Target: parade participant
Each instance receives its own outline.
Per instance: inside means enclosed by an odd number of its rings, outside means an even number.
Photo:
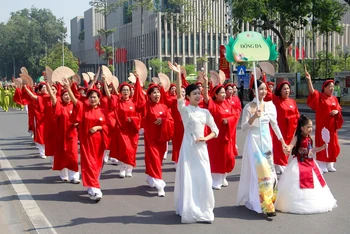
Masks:
[[[275,86],[273,82],[267,82],[268,87],[271,92],[272,92],[276,91],[274,90],[274,86]]]
[[[300,120],[299,118],[296,134],[288,148],[292,150],[293,159],[287,167],[284,173],[279,180],[278,191],[276,202],[276,209],[283,212],[301,214],[308,214],[321,213],[330,211],[338,205],[325,181],[319,168],[313,158],[315,153],[326,150],[326,144],[322,145],[321,147],[313,148],[313,141],[310,136],[312,131],[312,122],[306,115],[301,115]]]
[[[178,103],[177,99],[176,90],[175,91],[175,96],[171,95],[167,95],[167,94],[161,86],[161,94],[163,98],[164,104],[171,110],[171,114],[174,120],[174,134],[172,140],[172,160],[175,164],[175,168],[176,167],[178,160],[182,141],[184,132],[184,129],[182,119],[180,113],[178,109]],[[181,86],[181,94],[184,99],[185,97],[185,87]],[[185,100],[185,104],[187,105],[189,104],[187,100]],[[172,87],[177,88],[176,85],[172,84]],[[169,61],[169,67],[173,66],[172,65]]]
[[[208,89],[208,83],[204,77],[204,88],[203,95],[207,108],[213,117],[216,124],[219,130],[220,134],[218,137],[208,142],[208,148],[213,182],[212,187],[215,189],[220,190],[222,186],[227,187],[228,183],[226,179],[227,175],[234,169],[235,163],[235,156],[237,156],[235,131],[239,118],[239,114],[234,108],[232,104],[226,101],[226,94],[224,86],[219,84],[213,88],[209,98]]]
[[[269,216],[276,216],[274,204],[277,188],[277,176],[275,172],[273,164],[272,145],[272,141],[269,126],[270,125],[285,149],[287,148],[277,123],[277,116],[276,109],[273,103],[263,101],[267,93],[267,85],[259,80],[257,82],[258,93],[258,97],[255,97],[253,101],[249,103],[244,107],[242,121],[242,131],[247,133],[243,154],[243,159],[241,169],[241,173],[238,190],[237,199],[237,204],[244,204],[248,209],[253,210],[259,213],[263,213]],[[259,101],[259,108],[257,104],[257,98]]]
[[[55,131],[55,145],[54,154],[53,170],[60,170],[60,177],[62,181],[69,181],[75,184],[79,184],[80,182],[79,178],[78,157],[78,140],[77,125],[72,123],[70,120],[74,105],[72,103],[67,90],[62,90],[58,99],[54,91],[54,90],[48,82],[48,92],[50,96],[52,104],[53,110],[53,117],[55,120],[55,125],[51,126],[50,129]]]
[[[45,149],[44,131],[45,125],[45,108],[46,102],[50,101],[50,97],[47,92],[47,88],[46,83],[42,82],[37,86],[36,90],[36,94],[32,93],[30,89],[28,89],[26,85],[24,88],[29,96],[32,100],[31,102],[34,103],[34,108],[35,126],[34,141],[39,151],[40,157],[44,159],[46,158]]]
[[[87,93],[88,102],[82,102],[77,100],[72,91],[69,83],[67,79],[63,79],[64,85],[74,106],[70,122],[79,124],[79,128],[81,163],[81,174],[84,187],[88,187],[88,194],[90,195],[90,199],[98,201],[102,199],[102,192],[100,188],[100,184],[99,179],[103,163],[103,154],[106,147],[105,140],[107,136],[106,115],[105,110],[99,106],[101,95],[100,91],[96,89],[89,89]]]
[[[328,156],[325,151],[317,152],[316,157],[319,166],[324,173],[329,171],[334,172],[336,171],[334,164],[337,160],[337,158],[340,153],[340,146],[338,141],[338,137],[337,130],[341,128],[343,123],[343,119],[342,115],[341,108],[336,97],[332,96],[334,88],[334,80],[329,80],[325,81],[322,86],[322,91],[320,92],[314,89],[312,83],[310,74],[306,70],[306,78],[308,85],[309,91],[309,95],[307,99],[307,104],[311,109],[315,111],[316,124],[315,135],[315,143],[316,147],[321,147],[324,143],[321,132],[323,128],[327,128],[330,133],[330,141],[328,144],[329,148]]]
[[[296,129],[299,117],[299,112],[296,103],[294,99],[289,98],[290,92],[290,83],[287,81],[282,81],[277,87],[274,94],[268,90],[268,93],[264,100],[273,102],[276,108],[277,112],[277,122],[282,134],[284,140],[287,145],[291,143]],[[276,170],[277,173],[283,173],[284,170],[288,163],[288,155],[285,155],[283,150],[281,144],[279,144],[279,140],[275,134],[271,134],[273,138],[273,157]]]
[[[241,79],[240,83],[238,95],[240,100],[241,106],[241,110],[242,110],[244,106],[243,102],[244,96],[244,81],[242,80]]]
[[[226,101],[230,103],[233,107],[233,108],[236,112],[238,116],[238,120],[239,120],[242,110],[242,106],[239,97],[237,96],[237,92],[238,90],[236,85],[231,83],[227,83],[225,86],[226,96]],[[233,150],[235,156],[239,155],[238,154],[238,148],[236,140],[236,137],[237,127],[238,121],[236,125],[234,128],[234,132],[233,137],[234,137],[233,141],[236,142],[234,147]]]
[[[1,93],[2,107],[2,109],[6,112],[8,112],[8,110],[10,103],[10,97],[11,93],[7,85],[5,85]]]
[[[341,87],[339,85],[339,81],[336,81],[334,87],[334,96],[337,97],[338,101],[339,105],[340,104],[341,92]]]
[[[135,71],[136,80],[135,87],[134,85],[135,91],[133,101],[138,109],[142,109],[145,145],[145,156],[146,172],[147,176],[146,180],[150,187],[157,188],[158,192],[158,196],[163,197],[165,196],[164,188],[166,184],[162,178],[162,163],[166,148],[167,142],[173,137],[174,127],[174,122],[166,105],[160,103],[161,98],[160,87],[154,83],[150,85],[147,90],[147,97],[144,95],[138,75]]]
[[[131,98],[131,86],[126,83],[122,83],[119,87],[119,91],[120,95],[111,95],[108,89],[107,96],[110,100],[110,105],[113,110],[113,112],[115,119],[113,125],[111,142],[114,142],[110,146],[110,157],[119,161],[119,165],[120,169],[119,175],[121,178],[128,177],[132,177],[132,171],[136,166],[136,152],[137,152],[140,124],[141,120],[133,102]]]
[[[200,92],[198,86],[192,84],[186,87],[186,98],[188,98],[190,104],[186,107],[185,101],[181,93],[181,70],[178,64],[173,65],[169,63],[169,67],[178,74],[177,83],[177,88],[178,108],[182,118],[185,129],[175,179],[175,185],[174,198],[176,213],[181,216],[181,223],[205,222],[212,223],[214,219],[214,215],[213,211],[215,203],[214,196],[212,189],[212,180],[210,172],[210,166],[207,147],[205,143],[219,135],[219,131],[209,111],[198,106],[200,102]],[[205,132],[204,130],[206,125],[210,127],[211,131],[210,135],[204,136]]]
[[[238,90],[236,84],[228,83],[224,86],[226,94],[226,99],[233,107],[239,114],[239,116],[242,111],[241,104],[237,91],[238,93]]]

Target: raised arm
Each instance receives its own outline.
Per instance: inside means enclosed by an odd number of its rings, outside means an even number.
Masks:
[[[170,69],[174,71],[176,74],[177,72],[176,87],[177,99],[182,99],[181,90],[182,83],[181,78],[181,69],[180,65],[179,65],[176,63],[172,64],[169,60],[168,62],[168,65]]]
[[[106,77],[103,73],[101,77],[104,85],[104,87],[105,93],[109,100],[111,97],[111,93],[109,91],[108,85],[106,79]]]
[[[306,65],[305,66],[305,75],[308,85],[309,93],[312,94],[314,93],[314,88],[312,84],[311,76],[307,70]]]
[[[200,76],[202,76],[204,82],[202,83],[204,84],[203,91],[203,95],[204,101],[207,105],[209,101],[209,88],[208,79],[207,75],[203,72],[200,72]]]
[[[69,83],[68,79],[64,78],[63,80],[64,86],[68,92],[70,98],[72,103],[75,105],[76,105],[78,101],[76,97],[74,95],[72,91],[70,85],[70,81]]]
[[[37,101],[38,99],[37,95],[33,94],[31,90],[28,89],[26,85],[24,85],[24,87],[27,93],[30,97],[32,99]]]
[[[47,89],[51,99],[52,105],[55,106],[57,102],[57,99],[55,95],[53,95],[52,88],[52,87],[49,82],[45,83],[47,84],[48,89]]]

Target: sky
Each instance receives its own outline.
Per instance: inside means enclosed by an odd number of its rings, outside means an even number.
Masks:
[[[5,22],[5,23],[9,20],[11,12],[15,12],[22,9],[26,8],[30,8],[33,6],[37,8],[43,8],[50,9],[57,18],[63,18],[65,25],[67,28],[68,35],[67,42],[70,42],[70,20],[77,16],[83,16],[85,11],[92,7],[88,4],[90,0],[0,0],[0,22]]]

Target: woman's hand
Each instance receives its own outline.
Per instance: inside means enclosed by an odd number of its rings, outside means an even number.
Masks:
[[[309,80],[307,81],[311,80],[311,76],[308,71],[306,67],[306,65],[304,65],[305,75],[306,80]]]
[[[257,110],[254,114],[253,116],[256,120],[256,118],[260,118],[261,116],[261,110]]]
[[[131,122],[131,118],[129,117],[127,117],[127,122]]]
[[[226,124],[224,125],[228,124],[228,122],[227,118],[224,118],[223,120],[223,124]]]
[[[65,88],[69,88],[70,87],[70,83],[68,79],[67,78],[63,78],[63,80],[62,81]]]
[[[207,141],[205,137],[201,137],[197,138],[195,142],[197,143],[202,142],[206,142]]]
[[[96,126],[92,128],[88,131],[91,133],[94,133],[102,129],[102,127],[100,126]]]
[[[330,113],[331,116],[333,116],[339,113],[339,111],[337,110],[332,110]]]
[[[176,63],[172,64],[169,60],[168,63],[169,70],[170,69],[174,71],[174,72],[179,73],[181,72],[181,66]]]
[[[162,121],[161,117],[160,119],[159,117],[154,123],[157,125],[161,125]]]

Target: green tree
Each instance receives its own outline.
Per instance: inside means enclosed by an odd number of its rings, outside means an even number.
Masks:
[[[164,73],[166,74],[170,72],[170,69],[168,67],[168,62],[166,61],[162,61],[158,58],[154,58],[154,59],[149,60],[149,66],[152,67],[152,68],[157,75],[159,72]]]
[[[184,66],[184,67],[186,71],[187,75],[192,74],[197,74],[196,67],[194,64],[187,64],[185,65]]]
[[[329,60],[328,56],[329,48],[329,35],[334,32],[339,33],[343,33],[343,27],[340,22],[342,18],[348,9],[347,5],[339,2],[340,1],[328,0],[318,0],[313,2],[313,18],[312,23],[314,32],[317,32],[326,36],[326,49],[325,53],[326,57],[326,63],[325,74],[328,79],[329,70],[328,72],[329,66]]]
[[[322,1],[316,0],[297,0],[299,1],[291,0],[247,0],[243,1],[239,0],[226,0],[227,2],[232,1],[232,14],[235,19],[234,31],[239,32],[242,22],[248,22],[262,30],[271,30],[278,38],[280,42],[279,45],[279,72],[288,72],[289,68],[287,62],[287,50],[294,40],[294,30],[303,29],[309,22],[312,17],[312,12],[316,9],[314,4]],[[326,0],[332,3],[328,7],[329,11],[335,10],[339,4],[339,0]],[[327,14],[317,14],[317,20],[321,21],[330,19]],[[340,21],[334,21],[335,25]]]
[[[40,76],[43,68],[39,64],[40,59],[45,55],[45,47],[50,48],[65,37],[66,30],[62,19],[57,19],[49,9],[38,9],[33,7],[30,9],[25,9],[11,13],[11,16],[8,22],[0,24],[0,61],[2,74],[7,74],[7,76],[11,76],[13,72],[13,61],[15,61],[16,67],[16,76],[18,76],[19,70],[22,66],[26,67],[31,75],[34,77]]]
[[[50,68],[54,70],[59,67],[62,66],[62,45],[61,43],[57,43],[52,49],[48,55],[47,58],[44,56],[40,59],[40,66],[43,67],[49,66]],[[65,55],[64,60],[64,64],[65,66],[70,68],[76,73],[78,72],[79,68],[78,60],[69,49],[67,45],[65,45],[64,48],[64,53]]]

